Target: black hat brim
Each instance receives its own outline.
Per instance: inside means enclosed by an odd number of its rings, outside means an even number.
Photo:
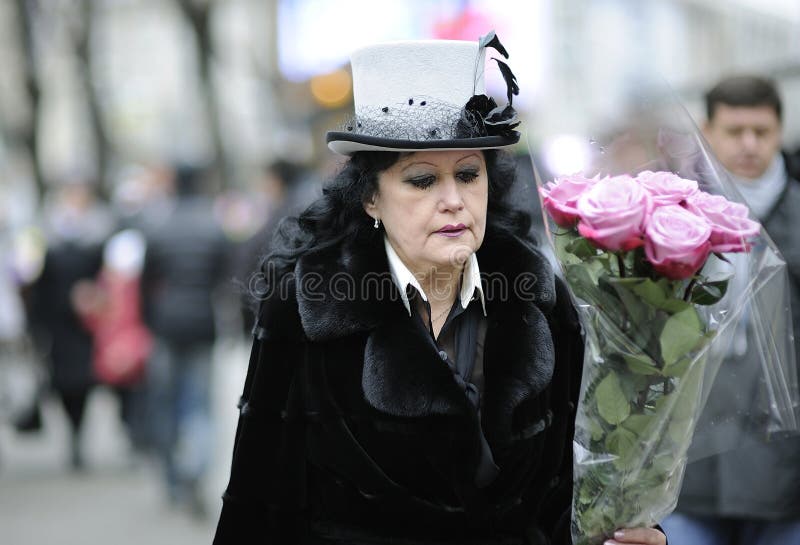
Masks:
[[[426,140],[420,141],[384,138],[347,132],[329,131],[326,137],[328,148],[337,153],[347,155],[362,151],[407,151],[444,150],[495,149],[514,145],[520,140],[519,132],[512,136],[491,136],[457,139]]]

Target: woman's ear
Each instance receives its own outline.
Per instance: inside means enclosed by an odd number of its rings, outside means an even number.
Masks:
[[[368,199],[363,202],[363,208],[367,214],[374,218],[378,217],[377,203],[376,202],[377,198],[377,194],[373,193]]]

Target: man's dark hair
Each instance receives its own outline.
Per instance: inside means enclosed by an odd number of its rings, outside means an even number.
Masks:
[[[298,164],[283,159],[279,159],[270,163],[264,168],[264,172],[273,176],[281,180],[285,186],[291,186],[303,176],[303,168]]]
[[[705,95],[707,119],[712,121],[717,105],[722,104],[735,107],[749,107],[768,106],[774,109],[779,120],[782,120],[782,103],[776,87],[772,80],[756,76],[741,75],[729,77],[722,80]]]
[[[187,163],[179,163],[174,166],[174,181],[176,193],[181,196],[192,196],[202,194],[206,189],[205,185],[207,182],[208,169],[202,165]]]

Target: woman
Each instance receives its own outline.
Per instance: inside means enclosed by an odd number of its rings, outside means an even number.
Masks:
[[[509,88],[509,105],[501,109],[482,93],[484,47],[505,51],[493,33],[478,42],[405,42],[368,47],[352,58],[356,117],[340,132],[328,133],[329,148],[352,156],[320,200],[295,219],[282,224],[274,250],[262,266],[261,303],[236,440],[233,469],[214,543],[225,544],[255,539],[268,544],[525,544],[569,543],[573,422],[583,354],[579,323],[565,289],[527,236],[531,219],[507,203],[515,172],[509,158],[495,148],[511,145],[519,139],[511,98],[517,91],[513,73],[500,63]],[[635,529],[619,542],[663,544],[666,539],[655,529]]]

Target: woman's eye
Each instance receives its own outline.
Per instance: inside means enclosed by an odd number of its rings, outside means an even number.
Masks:
[[[458,173],[457,176],[462,182],[468,183],[473,181],[478,178],[479,174],[478,171],[472,170],[466,170]]]
[[[428,175],[426,176],[419,176],[408,179],[408,182],[418,188],[425,189],[431,186],[436,180],[435,176]]]

